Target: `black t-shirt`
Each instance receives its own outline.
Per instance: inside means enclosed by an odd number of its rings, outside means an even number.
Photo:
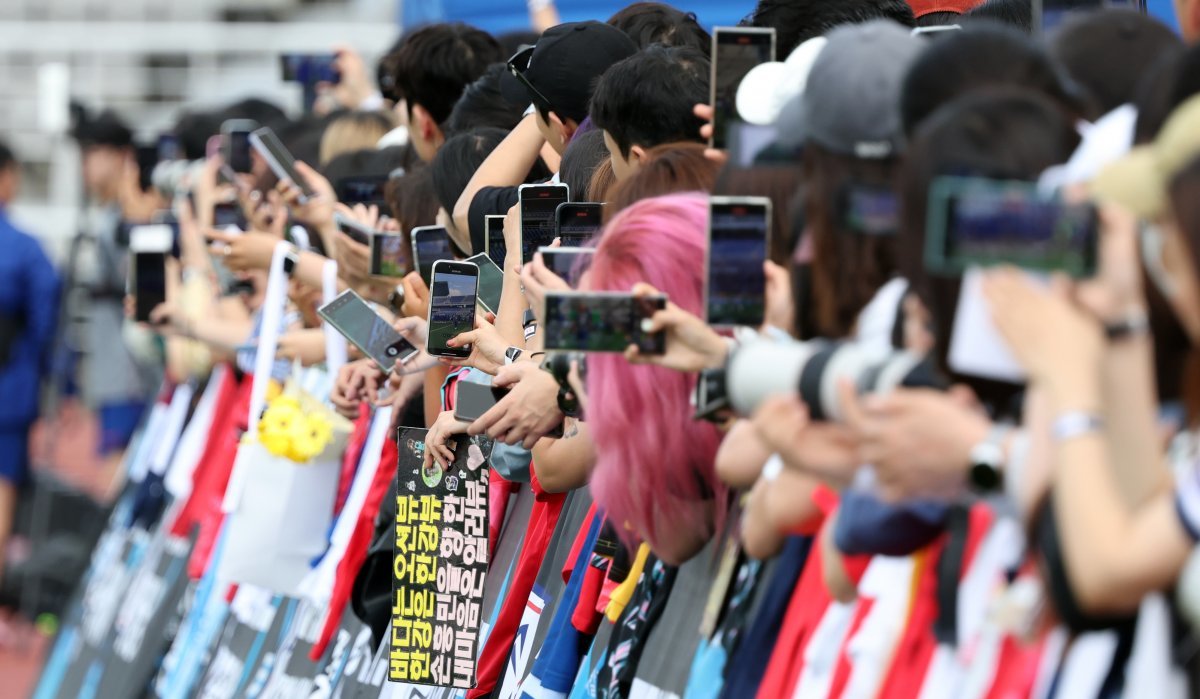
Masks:
[[[485,217],[489,215],[506,215],[511,207],[518,203],[518,186],[488,186],[480,189],[473,198],[469,207],[468,216],[468,225],[473,255],[485,251],[486,236]]]

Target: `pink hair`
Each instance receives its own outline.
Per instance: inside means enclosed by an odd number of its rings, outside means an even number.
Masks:
[[[622,532],[628,524],[630,537],[640,534],[663,559],[679,558],[672,552],[697,550],[724,521],[728,492],[715,475],[714,463],[721,436],[711,423],[693,420],[690,399],[697,377],[656,366],[634,365],[618,354],[594,354],[588,357],[587,378],[589,399],[588,420],[597,449],[597,462],[591,481],[592,494]],[[589,286],[592,290],[629,292],[638,281],[651,284],[678,306],[696,315],[702,313],[708,198],[695,194],[675,194],[639,201],[616,215],[601,234],[590,270]]]

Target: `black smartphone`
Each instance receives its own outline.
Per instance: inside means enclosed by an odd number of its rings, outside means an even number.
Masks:
[[[1110,3],[1105,0],[1033,0],[1032,10],[1035,34],[1047,34],[1053,32],[1070,14],[1078,12],[1099,9],[1112,4],[1126,6],[1130,3]]]
[[[383,317],[377,314],[353,289],[349,289],[317,310],[319,315],[367,356],[374,360],[383,372],[390,372],[398,359],[402,363],[408,362],[419,353],[419,349],[400,335]]]
[[[410,234],[412,249],[412,261],[413,269],[417,270],[427,285],[431,283],[433,266],[439,261],[446,260],[450,261],[454,259],[448,233],[443,226],[421,226],[413,229]]]
[[[224,162],[236,173],[249,173],[252,169],[252,162],[250,148],[250,134],[259,127],[256,121],[245,119],[231,119],[226,121],[221,125],[222,151]]]
[[[183,151],[178,137],[172,133],[163,133],[158,136],[157,143],[157,162],[168,162],[181,159],[183,158]]]
[[[1097,271],[1099,224],[1096,208],[1090,203],[1067,204],[1053,194],[1041,192],[1035,182],[994,180],[968,177],[939,177],[931,183],[927,216],[926,245],[924,256],[926,268],[932,273],[947,276],[959,276],[969,267],[1009,264],[1031,270],[1047,272],[1061,271],[1077,278],[1093,277]]]
[[[542,247],[537,251],[542,255],[543,263],[549,270],[570,284],[573,288],[577,287],[581,276],[590,265],[595,251],[593,248],[571,247]]]
[[[583,247],[596,236],[602,225],[602,218],[603,204],[591,202],[565,202],[558,206],[555,217],[556,237],[560,238],[561,245],[565,247]]]
[[[315,194],[295,168],[295,161],[290,153],[284,146],[272,129],[268,127],[262,127],[252,132],[249,137],[250,144],[261,155],[278,178],[282,180],[288,180],[300,187],[302,194],[302,203]]]
[[[448,341],[461,334],[474,330],[479,278],[479,269],[474,263],[464,261],[440,260],[433,264],[431,282],[426,351],[433,356],[459,358],[470,357],[471,351],[470,346],[453,348],[447,346]]]
[[[522,265],[531,261],[537,249],[552,243],[556,233],[555,219],[558,206],[569,200],[569,187],[564,184],[526,184],[519,187],[518,191],[521,227]]]
[[[543,331],[546,350],[577,350],[589,352],[623,352],[631,345],[636,345],[642,353],[659,355],[665,351],[665,338],[661,333],[647,334],[642,329],[642,322],[666,306],[666,296],[635,297],[631,294],[615,292],[548,292],[545,298],[545,311]]]
[[[173,233],[171,227],[166,224],[137,225],[130,229],[130,241],[129,248],[132,255],[131,275],[128,286],[135,299],[135,308],[134,319],[140,322],[149,322],[151,313],[155,308],[166,301],[166,287],[167,283],[166,258],[170,253],[173,243]]]
[[[747,73],[757,65],[774,60],[776,37],[775,28],[727,27],[715,27],[712,37],[710,99],[714,112],[712,136],[709,143],[712,148],[726,149],[730,125],[739,120],[736,105],[737,90]]]
[[[370,253],[369,272],[371,276],[394,278],[400,278],[408,273],[410,264],[409,249],[404,243],[403,236],[399,233],[393,232],[373,231],[370,240]]]
[[[340,231],[356,242],[363,245],[371,245],[371,237],[376,231],[355,220],[344,216],[336,211],[334,215],[334,220]]]
[[[460,380],[456,382],[454,415],[456,419],[465,422],[473,422],[477,420],[492,408],[508,393],[509,389],[468,381]]]
[[[340,75],[334,66],[336,58],[336,54],[282,54],[280,58],[281,79],[285,82],[295,82],[305,84],[314,84],[322,82],[333,83],[340,83]]]
[[[232,226],[242,230],[246,229],[246,221],[241,206],[235,202],[222,202],[215,205],[213,211],[213,227],[217,229],[222,230]]]
[[[142,191],[148,191],[152,185],[152,177],[153,171],[159,161],[157,144],[137,144],[134,149],[135,155],[135,161],[137,165],[139,174],[139,186]]]
[[[502,215],[486,215],[485,220],[485,251],[488,256],[502,270],[505,263],[506,245],[503,228],[503,224],[506,217]]]
[[[769,247],[771,212],[771,200],[763,197],[710,197],[705,296],[706,319],[710,324],[718,326],[745,326],[756,327],[762,324],[765,316],[765,302],[766,280],[763,268]]]
[[[352,207],[356,204],[373,205],[378,206],[383,214],[388,212],[384,191],[388,180],[388,176],[353,176],[338,179],[334,186],[338,202]]]
[[[870,185],[850,184],[843,188],[839,194],[838,208],[844,228],[856,234],[871,236],[893,236],[898,233],[900,212],[899,207],[899,200],[895,192],[890,188]]]
[[[479,303],[485,310],[497,315],[503,289],[504,277],[502,268],[497,265],[483,252],[467,259],[467,261],[476,264],[479,270],[478,297]]]

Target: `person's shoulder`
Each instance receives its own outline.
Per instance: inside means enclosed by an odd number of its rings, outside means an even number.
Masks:
[[[32,234],[18,227],[9,216],[0,213],[0,245],[8,252],[21,255],[36,255],[45,256],[46,252],[40,240]]]

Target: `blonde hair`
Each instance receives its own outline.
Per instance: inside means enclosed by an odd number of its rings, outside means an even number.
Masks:
[[[322,167],[334,158],[344,153],[366,149],[374,149],[381,138],[396,126],[394,117],[390,112],[372,111],[350,111],[334,118],[325,129],[320,142],[319,159]]]

